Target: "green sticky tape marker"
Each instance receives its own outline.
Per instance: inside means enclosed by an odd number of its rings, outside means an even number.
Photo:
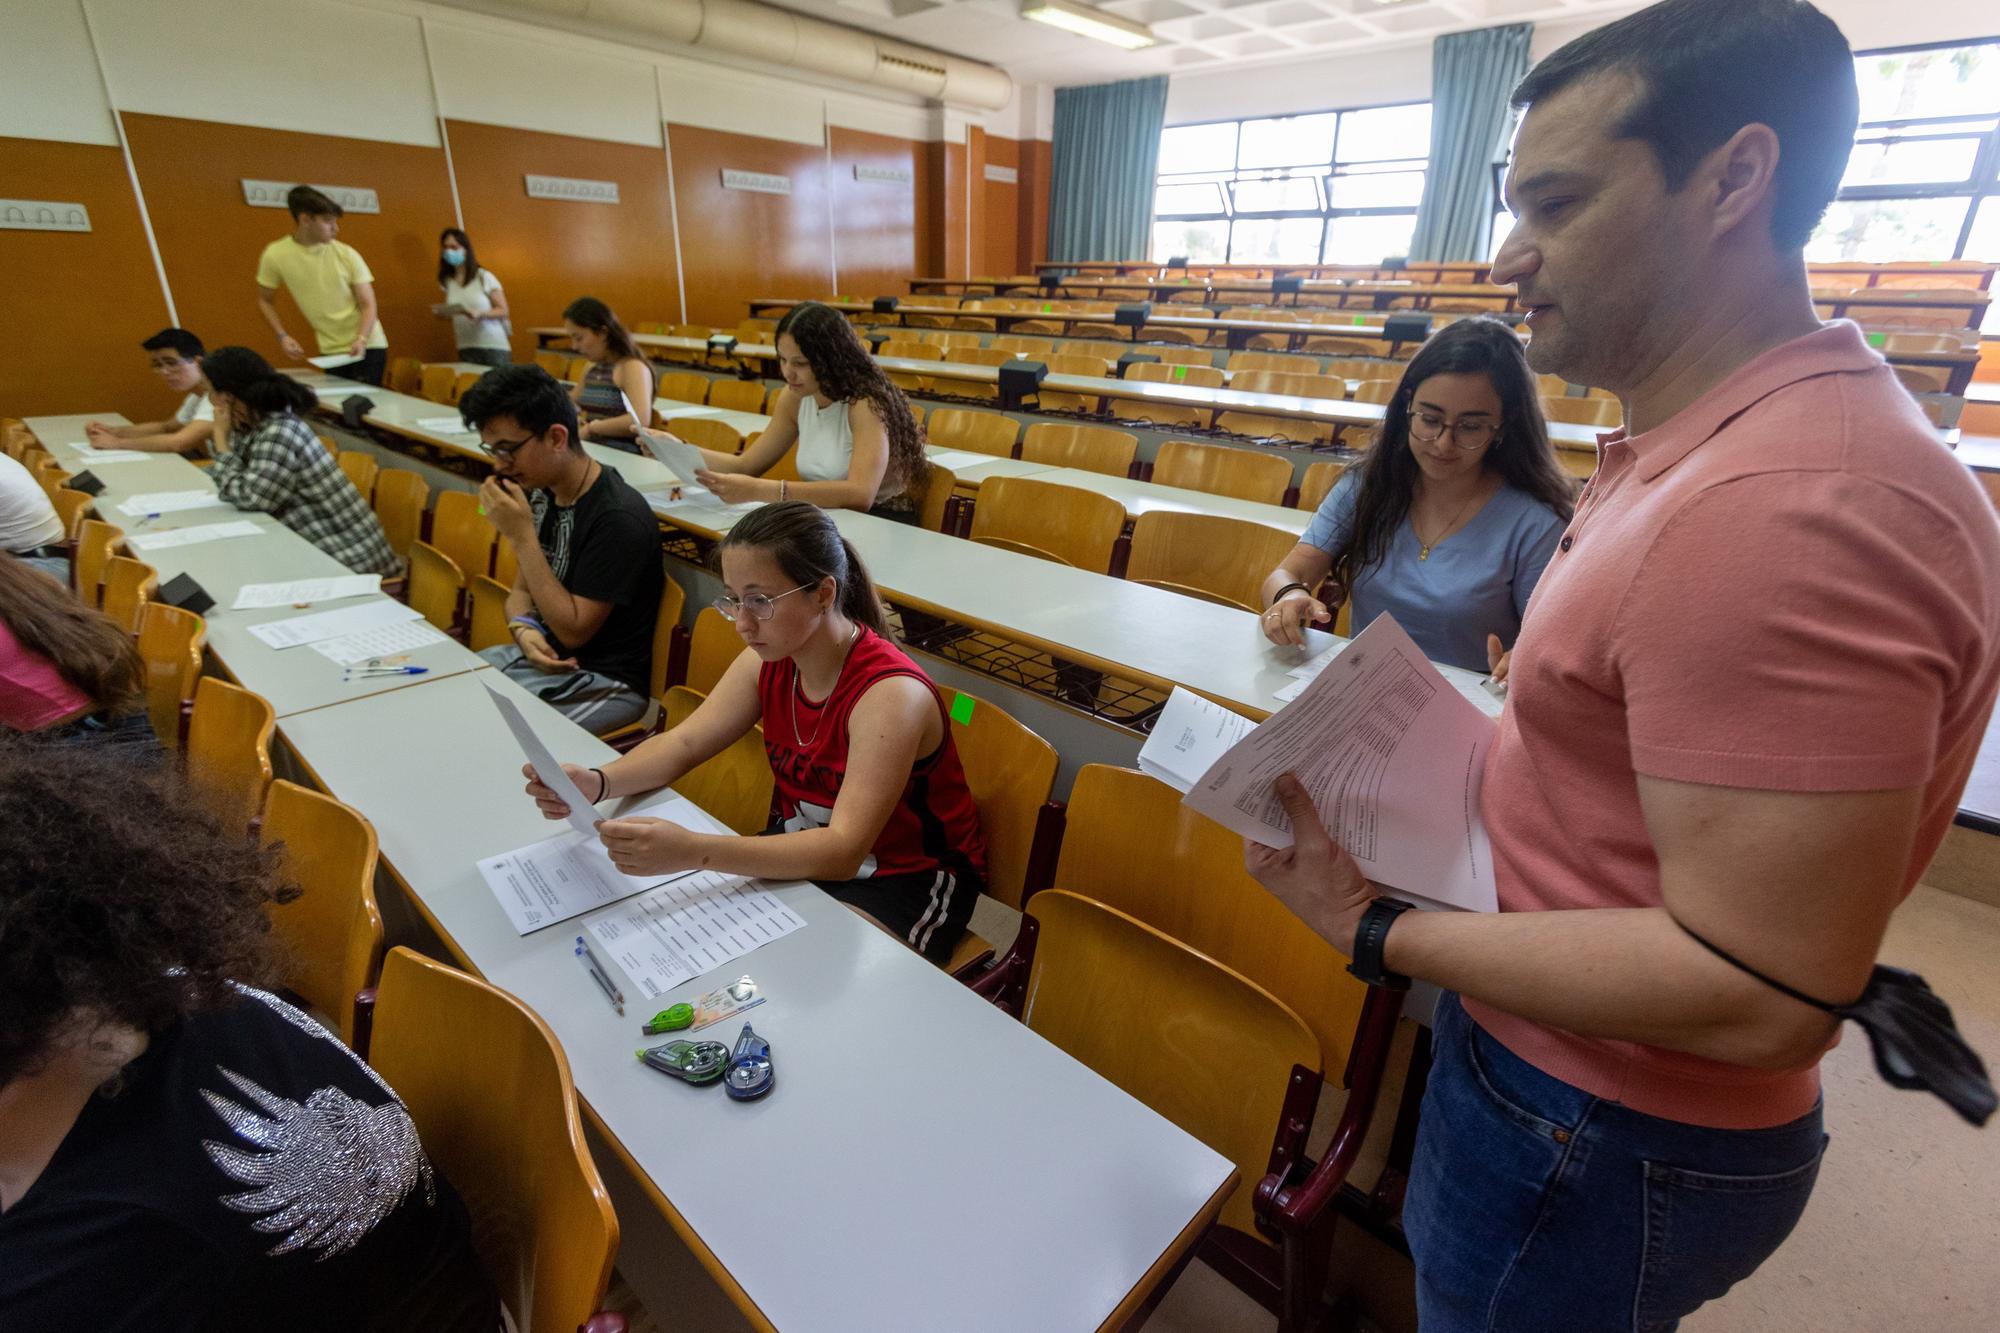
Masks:
[[[961,692],[956,697],[950,709],[950,716],[953,721],[963,725],[969,725],[973,716],[976,701],[973,696]]]
[[[1048,303],[1044,303],[1043,309],[1043,313],[1050,313],[1052,310],[1052,304]]]
[[[1174,378],[1178,381],[1185,381],[1187,370],[1186,365],[1175,365]]]
[[[1867,335],[1867,343],[1872,347],[1881,348],[1886,345],[1887,334],[1882,332],[1875,332]]]
[[[1364,325],[1366,321],[1365,317],[1357,314],[1353,319],[1353,324],[1356,326]]]

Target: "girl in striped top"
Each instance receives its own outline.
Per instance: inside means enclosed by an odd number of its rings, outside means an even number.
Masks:
[[[635,431],[650,425],[650,421],[635,421],[627,405],[649,415],[654,398],[652,369],[621,322],[605,303],[591,296],[574,300],[562,314],[572,349],[592,363],[583,379],[571,389],[579,414],[579,438],[634,453],[642,452]]]

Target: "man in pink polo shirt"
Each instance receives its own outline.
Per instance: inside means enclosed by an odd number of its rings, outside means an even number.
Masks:
[[[1249,849],[1252,871],[1371,978],[1422,977],[1445,988],[1405,1211],[1424,1330],[1665,1329],[1754,1270],[1791,1231],[1810,1193],[1823,1149],[1817,1068],[1837,1021],[1752,973],[1834,1006],[1854,1001],[1868,982],[1889,914],[1917,881],[1945,832],[2000,686],[2000,535],[1992,507],[1854,325],[1817,321],[1801,251],[1841,178],[1858,117],[1852,54],[1833,22],[1796,0],[1669,0],[1569,43],[1532,71],[1513,96],[1525,108],[1506,188],[1518,221],[1493,265],[1527,312],[1534,368],[1619,393],[1628,428],[1602,437],[1599,465],[1528,609],[1483,786],[1501,913],[1400,913],[1326,836],[1295,783],[1287,795],[1300,840],[1286,853]]]

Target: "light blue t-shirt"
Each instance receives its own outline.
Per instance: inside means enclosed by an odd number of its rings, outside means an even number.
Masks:
[[[1558,513],[1526,493],[1504,484],[1466,525],[1433,548],[1427,561],[1419,558],[1420,544],[1407,518],[1396,528],[1382,561],[1359,572],[1350,591],[1353,630],[1358,633],[1383,611],[1389,611],[1430,659],[1484,673],[1487,668],[1486,635],[1495,633],[1510,648],[1518,633],[1530,597],[1566,525]],[[1333,554],[1351,530],[1360,478],[1355,471],[1345,473],[1322,503],[1301,541]]]

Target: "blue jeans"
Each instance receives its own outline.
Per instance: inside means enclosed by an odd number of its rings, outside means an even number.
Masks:
[[[1820,1107],[1788,1124],[1760,1130],[1722,1130],[1664,1120],[1591,1096],[1523,1062],[1468,1018],[1454,993],[1439,1002],[1434,1028],[1433,1066],[1424,1100],[1402,1221],[1416,1262],[1421,1333],[1586,1333],[1673,1330],[1681,1318],[1752,1273],[1791,1233],[1812,1190],[1826,1142]]]

